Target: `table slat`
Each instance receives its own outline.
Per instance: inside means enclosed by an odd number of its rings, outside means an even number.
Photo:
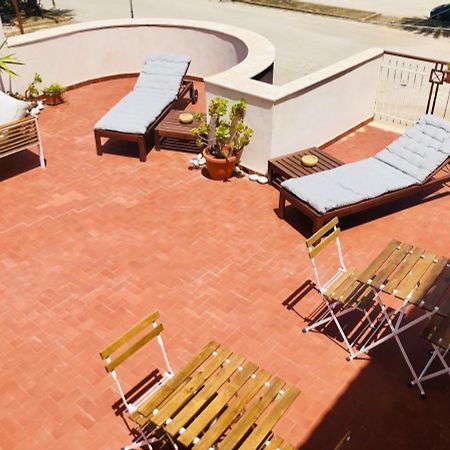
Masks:
[[[147,417],[153,412],[153,410],[169,397],[193,372],[211,356],[211,354],[219,348],[219,343],[212,341],[180,371],[171,379],[168,381],[159,389],[143,404],[138,408],[137,417],[140,414]],[[131,415],[132,419],[136,413]]]
[[[203,435],[198,443],[194,445],[193,450],[207,450],[212,446],[228,427],[232,424],[235,419],[242,411],[245,406],[261,389],[270,378],[270,374],[264,370],[257,371],[256,378],[251,378],[245,385],[239,394],[223,413],[220,416],[211,428]],[[183,442],[185,435],[184,433],[181,437],[180,442]]]
[[[264,447],[264,450],[278,450],[283,443],[283,439],[281,437],[277,436],[273,436],[271,440],[270,439],[270,444]]]
[[[398,250],[393,256],[383,269],[378,273],[377,273],[372,282],[371,285],[378,289],[381,289],[381,286],[386,284],[390,277],[398,266],[413,247],[412,245],[403,243]]]
[[[174,436],[178,433],[181,428],[192,419],[205,404],[215,395],[216,395],[219,389],[233,374],[244,362],[246,358],[236,355],[232,355],[229,363],[225,365],[203,389],[201,389],[195,397],[189,401],[188,405],[178,413],[170,424],[165,427],[166,432]]]
[[[394,291],[401,282],[409,272],[419,259],[423,252],[423,250],[417,247],[415,247],[410,254],[406,256],[405,260],[399,265],[396,271],[390,279],[384,288],[383,291],[390,294]]]
[[[448,259],[443,257],[438,257],[437,260],[421,279],[419,284],[414,291],[409,301],[411,303],[416,304],[420,302],[428,291],[434,284],[437,280],[439,276],[448,263]]]
[[[447,295],[445,291],[450,290],[450,267],[448,266],[443,270],[433,286],[429,289],[424,298],[424,308],[428,310],[432,310],[435,306],[439,306],[438,314],[445,316],[450,315],[450,291]]]
[[[233,426],[231,430],[219,444],[218,447],[219,450],[227,450],[235,447],[239,443],[261,415],[271,404],[275,399],[285,384],[283,380],[277,377],[276,377],[271,380],[270,385],[259,399],[249,407],[245,414],[240,418],[237,424]]]
[[[184,446],[189,446],[194,439],[204,430],[209,426],[212,421],[216,418],[221,410],[225,407],[227,403],[249,379],[258,368],[255,364],[248,362],[244,362],[242,370],[234,373],[230,382],[211,402],[194,420],[187,428],[183,434],[178,439]],[[266,378],[262,377],[261,380],[261,387],[270,376],[267,372]]]
[[[159,411],[151,417],[151,421],[158,426],[160,426],[183,406],[196,392],[205,382],[225,361],[231,354],[231,351],[227,349],[220,349],[216,356],[210,359],[205,366],[201,368],[192,376],[191,380],[174,394],[163,406],[159,408]]]
[[[371,263],[368,267],[359,274],[358,280],[368,285],[368,281],[373,278],[376,272],[387,260],[392,254],[400,243],[400,242],[396,240],[392,240],[383,250]]]
[[[279,399],[275,401],[272,409],[256,427],[251,433],[240,447],[240,450],[253,450],[259,446],[270,432],[300,393],[300,391],[297,387],[290,386]]]
[[[394,293],[395,296],[399,298],[404,299],[408,296],[419,282],[421,278],[428,269],[433,263],[433,261],[437,256],[436,254],[427,252],[421,258],[411,271],[410,275],[406,277],[399,285]]]

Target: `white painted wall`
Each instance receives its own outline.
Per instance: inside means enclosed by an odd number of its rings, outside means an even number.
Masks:
[[[189,74],[204,77],[207,101],[216,96],[221,96],[233,101],[244,98],[248,101],[247,123],[255,132],[250,144],[243,154],[242,163],[250,169],[264,173],[269,159],[306,147],[320,145],[373,116],[380,62],[384,51],[378,49],[371,49],[314,73],[280,86],[275,86],[251,79],[275,63],[274,46],[266,39],[255,33],[228,25],[206,22],[169,19],[121,19],[77,24],[14,37],[9,40],[10,49],[27,65],[18,67],[21,77],[17,79],[17,87],[23,91],[35,72],[41,73],[45,83],[56,82],[68,85],[108,75],[140,71],[147,54],[154,52],[171,52],[191,55],[192,61]]]

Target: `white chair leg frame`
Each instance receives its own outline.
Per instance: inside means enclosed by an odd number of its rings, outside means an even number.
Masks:
[[[136,412],[139,406],[152,395],[174,375],[174,373],[170,365],[161,335],[157,335],[157,341],[160,347],[166,367],[167,371],[158,382],[158,383],[133,403],[128,402],[125,395],[122,387],[117,375],[116,370],[111,371],[111,374],[116,384],[119,393],[124,403],[129,414]],[[160,440],[156,438],[148,438],[143,427],[137,426],[141,437],[128,446],[122,447],[122,450],[140,449],[144,443],[152,450],[151,444]],[[112,359],[108,358],[105,360],[109,363]],[[155,327],[158,325],[154,321],[153,326]]]
[[[450,348],[444,349],[435,344],[432,344],[433,352],[429,360],[420,374],[417,378],[410,381],[409,385],[411,386],[418,385],[423,382],[440,376],[446,374],[450,375],[450,368],[446,362],[445,359],[449,352]],[[436,357],[440,360],[444,368],[429,374],[426,374],[429,368]]]
[[[390,313],[387,310],[381,299],[378,291],[373,288],[374,293],[383,315],[384,316],[374,331],[378,331],[381,326],[386,322],[391,331],[390,333],[383,337],[372,342],[369,340],[363,345],[361,349],[357,351],[346,359],[350,361],[364,353],[368,353],[372,349],[384,343],[390,339],[394,338],[414,379],[414,383],[418,386],[422,397],[425,397],[425,393],[422,387],[420,380],[415,371],[399,337],[402,332],[414,326],[418,323],[429,318],[438,311],[439,308],[435,307],[432,311],[428,311],[417,318],[409,322],[405,325],[401,326],[407,307],[409,303],[409,299],[412,294],[409,294],[398,309]],[[373,332],[369,338],[373,337],[377,333]],[[394,324],[393,322],[397,314],[398,316]]]
[[[341,274],[347,270],[344,262],[341,244],[340,243],[339,237],[337,237],[336,242],[340,266],[335,274],[322,286],[321,283],[317,267],[313,258],[311,258],[315,280],[320,292],[323,301],[326,307],[326,311],[313,323],[302,330],[305,333],[327,324],[333,320],[351,356],[354,356],[353,346],[360,335],[364,332],[367,327],[350,343],[338,320],[338,318],[343,316],[348,313],[355,311],[355,308],[349,307],[335,313],[335,309],[338,305],[338,303],[330,303],[324,294],[326,290]],[[373,323],[367,313],[365,315],[369,323],[368,326],[373,326]]]

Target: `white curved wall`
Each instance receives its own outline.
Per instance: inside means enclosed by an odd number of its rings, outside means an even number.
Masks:
[[[207,101],[214,96],[222,96],[234,101],[244,97],[248,102],[247,122],[255,131],[252,141],[244,153],[242,163],[254,171],[265,172],[270,158],[314,145],[319,146],[366,120],[373,117],[379,69],[384,50],[371,49],[321,70],[281,86],[274,86],[254,79],[263,72],[272,69],[275,59],[275,49],[267,39],[255,33],[227,25],[208,22],[168,19],[123,19],[76,24],[9,38],[9,46],[26,65],[19,67],[20,78],[15,79],[18,90],[24,90],[36,70],[40,72],[46,83],[55,81],[68,85],[113,74],[139,72],[147,55],[153,52],[170,52],[190,55],[192,59],[189,74],[204,77]]]
[[[189,74],[206,77],[228,70],[245,60],[249,52],[246,41],[253,45],[253,52],[258,51],[252,42],[263,41],[264,48],[270,50],[270,42],[255,34],[224,25],[190,21],[178,21],[167,19],[125,19],[84,23],[55,28],[10,38],[8,42],[9,46],[25,64],[18,69],[20,76],[13,81],[19,90],[25,88],[35,72],[39,72],[46,82],[56,81],[65,85],[69,85],[103,76],[140,71],[147,56],[151,53],[174,53],[190,55],[192,59]],[[272,56],[268,56],[271,64],[274,56],[272,47]]]

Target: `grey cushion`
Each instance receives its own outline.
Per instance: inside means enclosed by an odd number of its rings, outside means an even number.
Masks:
[[[0,91],[0,124],[4,124],[9,122],[23,118],[27,114],[28,106],[26,102],[16,99]]]
[[[95,126],[96,129],[104,129],[128,133],[145,134],[148,127],[172,101],[174,98],[161,94],[157,94],[143,90],[139,92],[135,90],[130,93],[123,98],[104,116],[99,120]]]
[[[298,178],[292,178],[283,182],[282,186],[299,198],[309,204],[317,211],[323,213],[339,207],[348,205],[379,196],[379,195],[416,184],[416,180],[410,176],[373,158],[370,158],[353,163],[344,165],[334,169]]]
[[[289,179],[283,182],[282,186],[299,198],[309,204],[321,214],[339,207],[350,205],[423,182],[450,154],[450,122],[427,114],[421,118],[416,125],[406,130],[402,136],[372,158],[341,166],[334,169],[303,177]]]
[[[182,81],[190,62],[190,57],[179,55],[158,55],[152,55],[146,60],[143,71],[139,76],[133,91],[122,99],[106,114],[95,124],[95,129],[104,129],[128,133],[144,134],[148,128],[168,105],[176,98]]]
[[[426,115],[421,118],[416,125],[407,129],[403,135],[376,155],[373,157],[413,177],[421,184],[450,154],[450,122],[434,116]]]

